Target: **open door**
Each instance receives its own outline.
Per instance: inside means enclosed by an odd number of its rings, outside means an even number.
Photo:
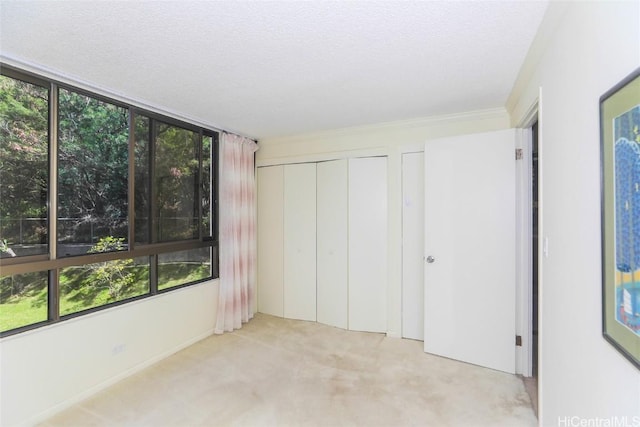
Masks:
[[[425,313],[424,346],[425,352],[511,373],[515,373],[515,291],[516,285],[515,260],[515,129],[433,140],[425,143]]]

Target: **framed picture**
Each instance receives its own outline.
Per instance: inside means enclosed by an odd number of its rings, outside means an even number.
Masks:
[[[603,336],[640,370],[640,67],[600,98],[601,164],[602,254],[602,290]]]

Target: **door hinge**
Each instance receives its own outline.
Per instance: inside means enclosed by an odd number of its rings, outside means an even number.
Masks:
[[[516,346],[522,346],[522,337],[518,335],[516,335],[515,340]]]
[[[516,160],[521,160],[523,157],[523,149],[519,148],[515,150],[515,156]]]

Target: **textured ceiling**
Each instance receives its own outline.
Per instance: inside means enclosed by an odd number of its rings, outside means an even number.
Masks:
[[[0,54],[11,62],[31,64],[100,87],[204,123],[259,138],[279,136],[504,106],[547,6],[547,1],[297,1],[0,1]]]

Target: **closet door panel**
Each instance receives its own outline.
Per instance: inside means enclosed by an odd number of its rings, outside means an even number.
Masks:
[[[349,174],[348,239],[349,268],[348,317],[349,329],[354,330],[376,332],[387,332],[387,318],[386,314],[387,296],[387,157],[372,157],[349,159]]]
[[[317,322],[346,329],[348,318],[348,247],[347,243],[348,223],[348,176],[347,159],[317,163]]]
[[[316,163],[311,163],[284,165],[284,317],[294,319],[316,321]]]
[[[402,220],[402,337],[420,340],[424,340],[424,193],[424,152],[406,153],[402,156],[402,191],[403,197]]]
[[[257,168],[257,217],[258,221],[257,238],[258,249],[257,270],[258,294],[258,312],[282,317],[284,313],[283,308],[283,242],[283,229],[284,213],[283,209],[284,193],[284,166],[272,166]]]

